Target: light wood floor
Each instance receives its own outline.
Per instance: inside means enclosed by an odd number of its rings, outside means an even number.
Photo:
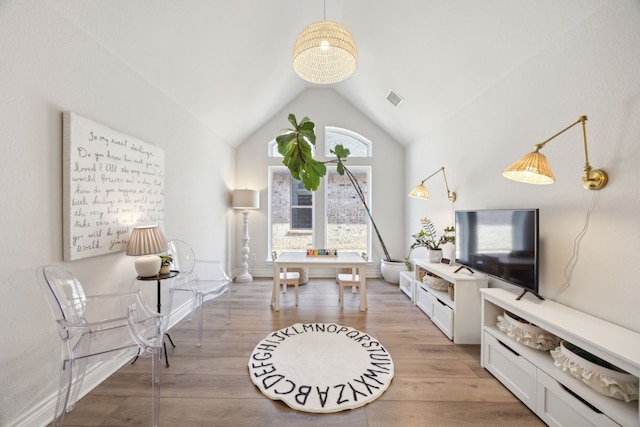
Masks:
[[[232,295],[232,319],[230,324],[225,324],[222,300],[205,302],[205,338],[202,348],[195,347],[195,322],[183,321],[169,332],[177,346],[169,352],[170,368],[163,368],[161,390],[161,426],[348,426],[352,427],[425,426],[544,426],[537,417],[479,365],[479,346],[458,346],[449,341],[397,287],[378,280],[367,280],[368,312],[359,312],[359,295],[346,291],[344,311],[339,308],[337,284],[329,279],[312,279],[309,284],[300,286],[300,303],[296,308],[293,289],[282,296],[280,313],[269,307],[272,280],[258,279],[249,284],[234,284]],[[248,376],[248,358],[255,345],[269,333],[298,322],[333,322],[365,331],[383,343],[395,362],[395,375],[390,386],[379,399],[360,408],[331,414],[313,414],[295,411],[281,402],[268,399],[259,392]],[[78,402],[75,410],[65,416],[64,426],[146,426],[150,424],[150,372],[148,359],[141,359],[134,365],[127,365]]]

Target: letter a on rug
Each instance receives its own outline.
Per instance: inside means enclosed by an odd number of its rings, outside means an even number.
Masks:
[[[302,411],[318,413],[329,413],[360,407],[376,399],[389,387],[394,374],[394,366],[391,356],[380,342],[371,336],[353,328],[332,323],[298,323],[280,330],[273,332],[259,342],[251,354],[248,365],[251,380],[265,395],[274,400],[281,400],[291,408]]]

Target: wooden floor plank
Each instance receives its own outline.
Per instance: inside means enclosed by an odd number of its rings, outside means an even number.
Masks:
[[[331,279],[314,279],[300,288],[300,302],[296,308],[293,290],[281,295],[281,311],[275,312],[269,305],[272,282],[268,279],[256,279],[252,283],[232,285],[232,322],[226,325],[224,305],[220,300],[208,301],[204,308],[205,331],[203,347],[195,347],[197,322],[183,320],[169,332],[177,347],[169,348],[170,368],[163,368],[161,391],[161,425],[166,426],[330,426],[370,427],[407,426],[544,426],[534,414],[479,365],[480,351],[477,345],[454,346],[397,287],[378,280],[367,280],[368,311],[359,311],[359,295],[345,292],[345,308],[340,310],[337,284]],[[380,398],[360,408],[333,414],[312,414],[292,410],[282,403],[264,397],[248,377],[248,357],[257,343],[271,332],[294,324],[312,322],[337,323],[364,331],[382,342],[394,360],[395,375],[389,388]],[[148,359],[139,359],[134,365],[128,364],[79,401],[75,410],[65,416],[65,426],[145,426],[150,424],[150,365]]]

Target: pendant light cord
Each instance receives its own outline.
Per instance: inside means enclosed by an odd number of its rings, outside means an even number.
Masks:
[[[587,211],[585,222],[583,227],[574,240],[572,256],[565,267],[564,271],[565,281],[563,285],[552,299],[554,302],[558,297],[558,296],[568,288],[571,284],[571,277],[575,266],[578,260],[580,242],[588,230],[590,219],[599,192],[593,192],[591,203]]]

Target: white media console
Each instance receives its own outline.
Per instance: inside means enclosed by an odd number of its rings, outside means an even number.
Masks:
[[[481,364],[546,423],[551,426],[629,426],[640,427],[639,403],[637,399],[627,402],[601,394],[556,366],[550,352],[538,350],[525,345],[508,336],[496,326],[498,316],[507,311],[621,369],[636,377],[640,377],[640,334],[605,321],[550,300],[541,301],[531,294],[526,294],[518,301],[516,292],[498,288],[485,288],[480,291],[482,295],[482,325]]]
[[[480,305],[481,300],[480,289],[487,286],[487,279],[483,274],[475,273],[463,269],[456,273],[459,266],[451,266],[447,264],[432,263],[427,260],[414,259],[415,269],[411,272],[402,272],[400,278],[400,289],[411,298],[414,302],[448,338],[458,344],[479,344],[481,340]],[[449,285],[443,290],[437,290],[423,283],[422,279],[426,274],[442,279]]]

